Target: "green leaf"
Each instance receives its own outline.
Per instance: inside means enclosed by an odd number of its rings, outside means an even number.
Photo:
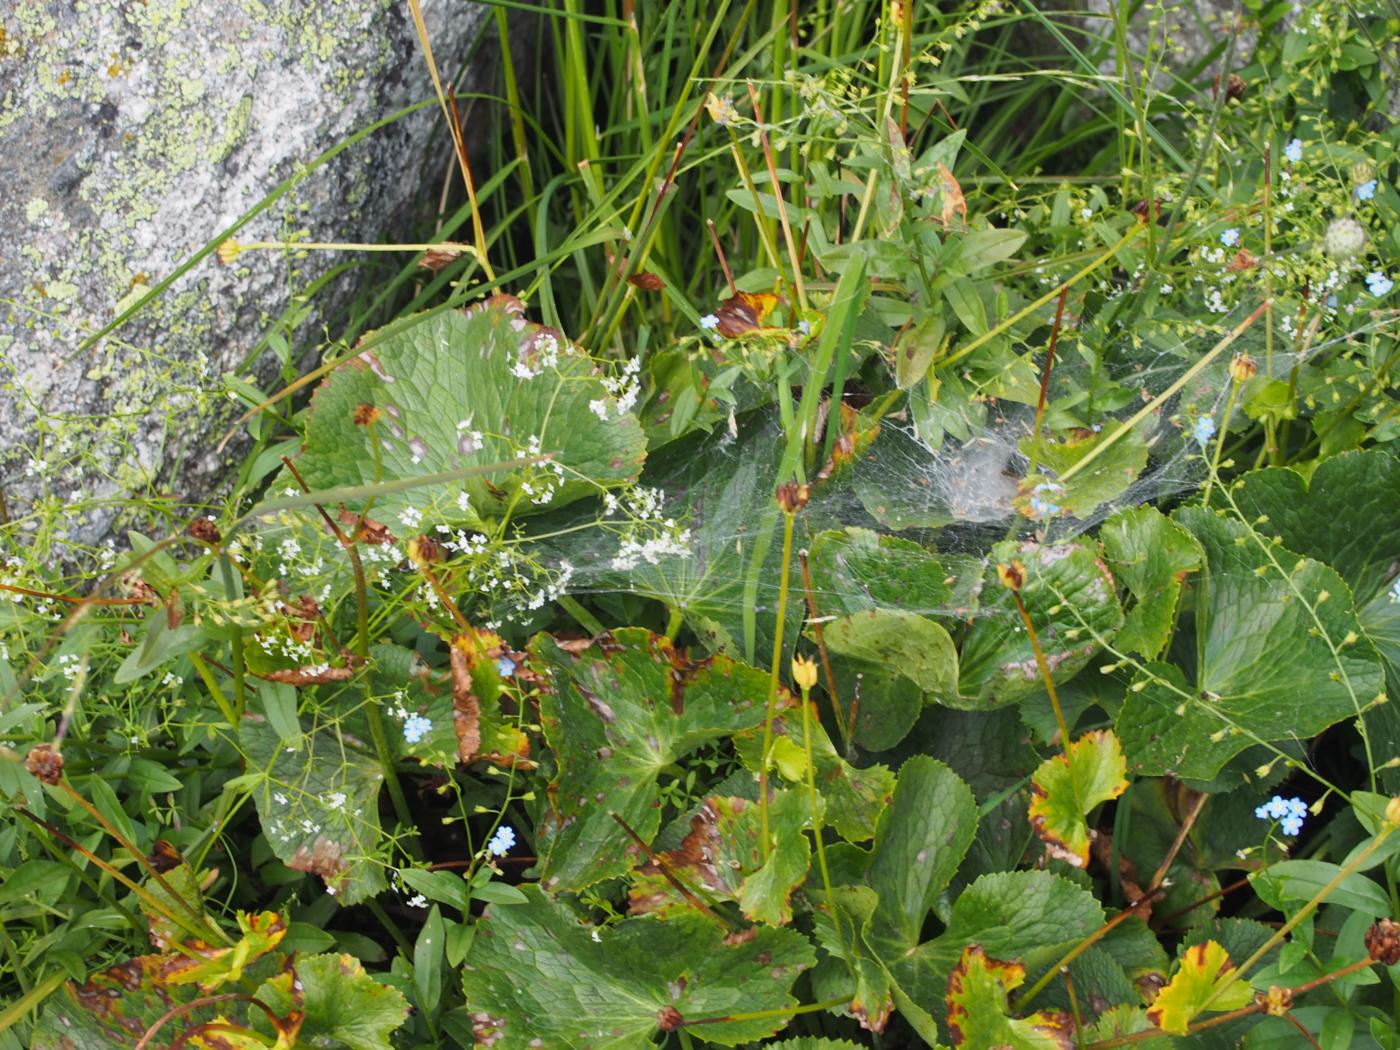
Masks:
[[[613,816],[614,812],[645,841],[650,842],[659,828],[661,814],[657,779],[666,767],[700,745],[763,724],[769,681],[761,671],[721,655],[693,662],[661,636],[629,627],[597,640],[590,648],[572,655],[547,635],[538,635],[530,651],[553,671],[553,688],[541,692],[541,726],[557,757],[557,774],[549,789],[553,803],[538,827],[542,880],[546,888],[576,890],[632,869],[637,859],[637,846]]]
[[[264,982],[255,996],[283,1016],[298,1008],[305,1013],[297,1039],[298,1045],[335,1047],[343,1046],[351,1050],[391,1050],[390,1034],[408,1018],[408,1003],[399,991],[372,978],[351,955],[326,954],[296,959],[293,967]]]
[[[1099,535],[1108,563],[1118,581],[1126,585],[1135,599],[1115,640],[1115,648],[1153,658],[1160,654],[1171,637],[1185,574],[1199,570],[1204,562],[1204,554],[1194,536],[1152,506],[1126,509],[1104,522]]]
[[[993,265],[1011,257],[1021,248],[1028,236],[1026,232],[1019,230],[990,228],[970,231],[962,238],[960,252],[952,264],[960,272],[970,274]]]
[[[821,532],[812,543],[809,564],[813,594],[819,614],[828,616],[883,609],[929,614],[947,609],[952,594],[948,571],[940,560],[917,543],[859,528]]]
[[[878,953],[872,949],[865,934],[878,903],[877,893],[869,887],[854,885],[833,885],[831,898],[826,898],[818,887],[808,886],[807,893],[814,895],[821,894],[822,903],[812,911],[813,925],[818,942],[825,953],[810,976],[815,996],[822,1001],[845,997],[848,1001],[841,1011],[855,1018],[866,1030],[883,1031],[895,1006],[890,980]]]
[[[824,820],[849,842],[861,842],[873,838],[881,814],[890,803],[895,784],[895,777],[886,766],[877,764],[858,768],[843,759],[818,721],[813,717],[810,727],[816,786],[825,804]],[[775,749],[785,741],[791,741],[795,750],[805,755],[802,745],[803,726],[800,712],[785,707],[774,719]],[[759,767],[763,733],[760,729],[735,736],[735,745],[745,765],[756,772]]]
[[[967,946],[978,945],[992,958],[1017,959],[1028,968],[1048,964],[1071,945],[1095,931],[1104,921],[1103,909],[1092,894],[1064,878],[1045,871],[1007,871],[982,876],[966,888],[955,901],[944,933],[909,952],[886,959],[899,995],[942,1013],[948,978]]]
[[[945,344],[946,324],[941,315],[933,314],[903,332],[896,340],[893,349],[897,387],[908,391],[926,376],[935,356]]]
[[[1090,835],[1085,818],[1098,804],[1117,798],[1127,789],[1126,762],[1119,741],[1112,731],[1099,730],[1087,733],[1069,745],[1066,752],[1048,759],[1039,766],[1032,779],[1032,799],[1028,816],[1036,833],[1047,845],[1050,855],[1080,868],[1088,867]]]
[[[413,977],[419,1008],[423,1010],[435,1009],[440,997],[442,986],[442,967],[446,938],[444,925],[439,908],[435,903],[431,908],[415,942],[413,956]]]
[[[1077,429],[1063,435],[1046,435],[1037,442],[1028,437],[1020,442],[1021,451],[1045,471],[1028,475],[1021,484],[1023,507],[1030,516],[1036,517],[1029,507],[1030,495],[1037,485],[1053,484],[1052,495],[1042,495],[1042,499],[1059,507],[1062,513],[1081,519],[1086,518],[1104,504],[1119,497],[1140,474],[1147,464],[1148,449],[1141,426],[1115,438],[1123,424],[1113,421],[1098,432]],[[1093,460],[1091,465],[1061,484],[1058,479],[1096,449],[1106,445],[1111,439],[1113,444]]]
[[[381,840],[377,802],[383,775],[377,761],[335,732],[325,729],[304,736],[298,747],[288,748],[276,731],[260,715],[244,715],[238,738],[250,769],[263,775],[253,794],[263,831],[275,855],[292,869],[318,874],[343,905],[357,903],[387,888],[382,864],[376,856]]]
[[[146,616],[143,642],[131,651],[113,675],[113,683],[120,685],[128,684],[141,678],[181,655],[199,648],[207,640],[201,627],[195,624],[187,624],[170,629],[167,610],[162,607],[153,610]]]
[[[1262,899],[1284,911],[1288,901],[1309,901],[1343,871],[1339,865],[1322,861],[1301,859],[1276,862],[1261,870],[1251,873],[1250,880]],[[1324,903],[1338,905],[1375,918],[1390,917],[1390,898],[1383,888],[1369,877],[1353,871],[1328,893]]]
[[[1237,980],[1226,990],[1219,992],[1234,970],[1227,951],[1215,941],[1209,940],[1186,949],[1179,970],[1162,990],[1147,1013],[1148,1019],[1164,1031],[1176,1035],[1187,1035],[1190,1023],[1207,1008],[1211,1011],[1227,1011],[1241,1008],[1253,999],[1253,991],[1247,980]]]
[[[478,1041],[499,1050],[526,1050],[537,1045],[559,1050],[641,1050],[660,1032],[674,1030],[682,1020],[723,1017],[740,1012],[781,1011],[797,1005],[788,991],[799,975],[814,963],[814,952],[804,937],[790,930],[759,926],[733,937],[707,919],[691,914],[661,919],[636,917],[608,927],[590,927],[536,886],[528,886],[526,904],[506,909],[489,908],[481,921],[463,972],[464,989]],[[704,1024],[704,1040],[727,1046],[763,1039],[788,1024],[781,1015]]]
[[[1062,1011],[1039,1011],[1023,1019],[1008,1017],[1008,994],[1025,982],[1025,967],[1015,962],[1001,962],[988,957],[981,947],[976,945],[966,948],[949,978],[946,1000],[949,1032],[954,1046],[977,1050],[994,1047],[1010,1050],[1067,1050],[1074,1046],[1072,1017]]]
[[[738,901],[744,915],[752,921],[781,926],[792,920],[791,893],[807,875],[810,849],[803,829],[808,820],[807,799],[802,791],[775,792],[769,806],[770,853],[766,864],[761,854],[760,811],[756,803],[740,798],[713,797],[706,800],[691,821],[690,831],[677,849],[662,853],[639,868],[629,892],[630,908],[633,915],[656,914],[663,917],[692,910],[694,906],[665,876],[662,866],[692,891],[701,890],[704,898]]]
[[[879,674],[898,673],[914,682],[930,702],[945,702],[956,697],[958,662],[952,639],[941,625],[916,614],[884,609],[877,609],[837,618],[824,626],[823,637],[828,650],[851,660],[863,670]]]
[[[1002,543],[993,548],[980,612],[964,641],[960,658],[959,697],[946,705],[972,710],[983,710],[1011,703],[1042,691],[1044,686],[1035,655],[1010,590],[1000,585],[995,572],[996,564],[1018,561],[1024,566],[1026,579],[1019,593],[1034,626],[1051,676],[1058,683],[1069,679],[1087,664],[1100,647],[1094,637],[1111,638],[1124,621],[1111,578],[1092,546],[1081,542],[1047,545]]]
[[[874,919],[884,941],[892,940],[906,950],[917,946],[922,925],[938,894],[944,889],[956,871],[975,835],[977,824],[977,806],[970,788],[947,766],[924,755],[908,759],[899,772],[892,804],[880,824],[866,878],[879,895],[879,906]]]
[[[547,503],[555,508],[638,477],[646,449],[640,425],[630,413],[620,413],[591,360],[557,332],[523,321],[524,305],[514,297],[499,295],[466,311],[442,310],[423,314],[365,338],[372,345],[332,372],[314,394],[307,418],[304,446],[296,465],[311,490],[398,480],[516,459],[518,454],[549,453],[563,474],[544,463],[404,491],[380,493],[373,501],[374,515],[398,532],[404,512],[421,512],[431,504],[450,518],[472,520],[459,508],[458,497],[465,492],[471,513],[481,520],[537,512],[545,488],[553,492]],[[381,411],[373,426],[356,425],[355,411],[366,403]],[[592,401],[603,402],[605,420],[589,408]],[[362,510],[363,501],[349,501],[350,510]],[[522,379],[512,369],[534,374]]]
[[[1319,462],[1310,480],[1291,468],[1270,468],[1247,473],[1232,494],[1245,521],[1251,522],[1262,535],[1274,537],[1289,550],[1329,565],[1351,586],[1358,608],[1386,589],[1396,559],[1400,557],[1400,458],[1379,450],[1345,452]]]
[[[1215,777],[1230,758],[1257,742],[1310,738],[1335,723],[1355,716],[1385,688],[1377,653],[1363,637],[1348,646],[1342,640],[1360,629],[1346,584],[1329,568],[1273,545],[1237,523],[1200,508],[1181,508],[1173,516],[1199,539],[1207,559],[1196,602],[1197,660],[1195,685],[1189,687],[1182,672],[1168,665],[1152,664],[1130,691],[1117,718],[1117,731],[1136,772],[1207,780]]]

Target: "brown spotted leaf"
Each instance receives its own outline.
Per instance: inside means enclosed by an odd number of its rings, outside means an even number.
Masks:
[[[297,746],[290,748],[263,717],[246,713],[240,726],[239,741],[247,760],[248,773],[262,775],[252,792],[264,833],[275,855],[290,867],[319,875],[344,904],[356,903],[388,887],[378,855],[382,839],[377,802],[383,775],[379,764],[362,742],[346,740],[337,730],[325,729],[303,734]]]
[[[692,820],[690,832],[676,850],[661,853],[638,869],[629,894],[632,914],[672,914],[694,907],[666,876],[667,871],[693,892],[698,887],[711,899],[737,900],[744,915],[752,921],[781,926],[792,920],[791,894],[808,871],[810,849],[803,829],[809,817],[805,794],[795,790],[776,793],[769,806],[770,854],[765,864],[761,855],[760,814],[757,804],[741,798],[714,797],[706,800]]]
[[[741,291],[722,301],[715,314],[718,321],[717,332],[727,338],[735,338],[763,328],[765,322],[777,304],[778,297],[770,293],[750,293]]]
[[[1051,855],[1083,869],[1088,863],[1091,833],[1084,819],[1098,804],[1118,798],[1127,788],[1126,760],[1116,735],[1110,729],[1088,732],[1071,744],[1066,752],[1046,760],[1038,768],[1032,778],[1032,799],[1029,809],[1029,818],[1035,832],[1046,844]]]
[[[949,1033],[954,1047],[965,1047],[969,1050],[989,1050],[994,1047],[1006,1050],[1070,1050],[1074,1045],[1072,1018],[1061,1010],[1039,1011],[1025,1018],[1008,1017],[1008,995],[1025,981],[1025,968],[1020,963],[999,961],[988,957],[978,944],[965,947],[957,965],[948,978],[946,1002]]]
[[[509,468],[411,488],[384,488],[373,499],[373,514],[390,524],[436,513],[453,520],[533,514],[598,494],[599,486],[617,486],[636,479],[645,455],[645,437],[633,413],[622,410],[590,358],[558,332],[526,321],[521,300],[499,294],[465,311],[439,309],[394,322],[392,328],[366,335],[364,349],[328,376],[313,394],[297,468],[310,490],[390,483],[524,459]],[[356,409],[373,404],[381,416],[371,427],[355,424]],[[528,462],[532,452],[551,456],[557,465]],[[346,500],[349,512],[364,510],[364,500]],[[285,476],[271,486],[278,493],[294,480]],[[605,408],[601,416],[589,405],[594,401]]]
[[[641,860],[635,843],[612,815],[617,814],[647,843],[656,835],[661,817],[658,779],[664,769],[701,745],[763,724],[768,688],[767,674],[721,655],[694,661],[663,637],[641,629],[627,628],[603,636],[582,653],[567,653],[549,635],[539,634],[530,645],[531,654],[554,674],[540,695],[540,716],[544,734],[557,756],[557,774],[549,789],[549,805],[538,826],[543,885],[550,889],[579,890],[602,879],[627,873]]]

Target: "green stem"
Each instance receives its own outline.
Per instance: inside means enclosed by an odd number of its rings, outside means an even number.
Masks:
[[[1395,824],[1387,824],[1357,856],[1344,867],[1286,922],[1275,931],[1271,937],[1221,982],[1201,1008],[1202,1012],[1245,974],[1307,917],[1349,876],[1362,869],[1370,856],[1377,851],[1397,828]]]
[[[236,731],[239,724],[238,716],[214,678],[212,672],[198,652],[190,653],[190,659],[196,670],[209,692],[232,729]]]
[[[1224,418],[1217,438],[1207,479],[1202,498],[1202,507],[1208,507],[1213,484],[1217,478],[1223,447],[1228,431],[1241,384],[1232,381],[1231,388],[1228,396]]]
[[[762,858],[765,864],[770,854],[768,772],[773,742],[773,729],[782,657],[795,513],[784,509],[784,531],[781,572],[774,643],[770,674],[770,684],[766,711],[765,726],[759,773],[760,841]]]

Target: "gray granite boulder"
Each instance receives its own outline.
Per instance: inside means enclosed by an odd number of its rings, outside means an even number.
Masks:
[[[58,532],[91,541],[113,527],[116,500],[132,495],[199,501],[228,469],[212,447],[237,409],[224,392],[223,375],[240,365],[295,294],[346,257],[318,252],[292,263],[276,252],[249,253],[224,267],[211,255],[143,312],[91,349],[81,343],[307,162],[372,122],[433,94],[406,0],[140,0],[22,0],[0,13],[0,363],[0,488],[9,515],[23,531],[58,519]],[[237,235],[241,240],[281,240],[293,231],[315,241],[367,241],[404,237],[414,204],[436,199],[447,156],[440,112],[434,105],[381,129],[318,169]],[[422,0],[434,52],[444,76],[456,74],[484,23],[487,8],[459,0]],[[297,331],[303,352],[322,336],[321,323],[353,289],[353,278],[332,283]]]

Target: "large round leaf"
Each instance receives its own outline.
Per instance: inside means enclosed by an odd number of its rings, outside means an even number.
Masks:
[[[1179,669],[1159,664],[1130,691],[1117,720],[1117,730],[1135,772],[1152,775],[1168,773],[1194,779],[1212,779],[1232,757],[1257,742],[1308,738],[1344,719],[1355,717],[1379,695],[1385,682],[1377,654],[1360,632],[1349,589],[1333,570],[1278,546],[1239,522],[1195,507],[1179,509],[1173,516],[1199,539],[1207,558],[1195,606],[1198,644],[1195,682],[1189,686]]]
[[[525,322],[519,299],[499,295],[469,310],[426,313],[367,337],[368,347],[334,371],[313,396],[297,470],[313,490],[402,480],[537,455],[549,455],[552,462],[377,495],[373,502],[374,515],[396,531],[401,524],[412,530],[417,516],[433,505],[461,519],[499,517],[508,510],[516,516],[547,506],[559,506],[638,477],[645,454],[644,438],[638,421],[611,396],[590,359],[555,331]],[[378,411],[378,420],[367,426],[359,409],[367,404]]]

